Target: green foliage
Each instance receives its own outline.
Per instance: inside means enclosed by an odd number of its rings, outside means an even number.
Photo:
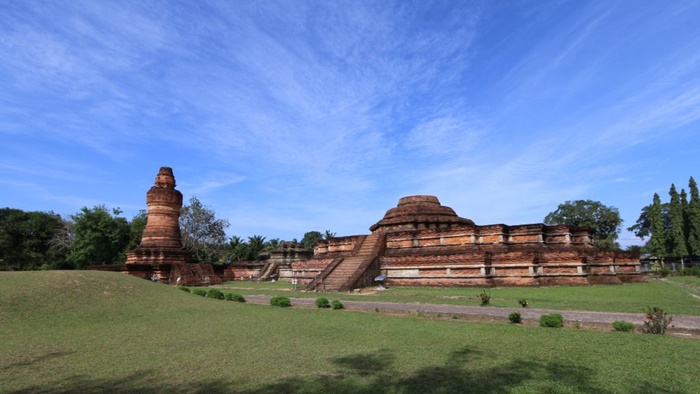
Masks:
[[[74,237],[70,250],[69,259],[75,263],[76,268],[83,269],[93,265],[117,264],[125,262],[125,252],[130,240],[131,227],[126,219],[118,216],[123,212],[117,208],[110,211],[103,205],[99,205],[90,209],[83,207],[80,212],[72,216]]]
[[[559,328],[563,327],[563,315],[556,313],[552,314],[545,314],[540,317],[540,326],[544,327]]]
[[[658,334],[663,335],[672,321],[672,317],[667,314],[662,308],[656,307],[647,307],[646,314],[646,320],[644,321],[643,332],[651,334]]]
[[[700,256],[700,196],[697,184],[692,176],[690,177],[689,184],[690,199],[689,199],[685,216],[686,220],[686,225],[687,243],[690,254],[694,256]]]
[[[333,300],[331,304],[331,308],[335,310],[342,309],[344,309],[344,306],[341,301],[337,300]]]
[[[126,250],[130,250],[134,249],[140,245],[142,234],[146,226],[148,218],[147,211],[145,210],[140,210],[138,214],[133,217],[130,223],[130,238]]]
[[[612,328],[616,331],[626,332],[630,332],[634,330],[635,328],[634,324],[629,322],[623,321],[616,321],[612,323]]]
[[[680,200],[680,197],[676,189],[674,184],[672,184],[669,192],[670,198],[670,204],[671,226],[667,234],[667,240],[668,244],[667,249],[668,254],[673,257],[684,257],[688,255],[688,250],[686,242],[685,225],[683,206]]]
[[[291,305],[291,301],[288,297],[282,296],[275,296],[270,299],[270,305],[274,306],[283,307],[290,307]]]
[[[225,229],[229,227],[228,221],[224,219],[217,219],[214,211],[201,203],[197,197],[193,197],[189,200],[189,204],[182,207],[180,218],[180,224],[183,246],[192,252],[196,261],[203,262],[215,263],[224,258],[223,253],[222,254],[226,239]]]
[[[700,267],[689,267],[678,271],[678,275],[683,276],[695,276],[700,277]]]
[[[518,302],[521,306],[521,307],[525,308],[529,305],[527,300],[525,299],[519,299]]]
[[[54,247],[52,241],[62,229],[63,221],[60,216],[51,212],[26,212],[18,209],[4,208],[0,210],[0,261],[1,265],[11,267],[18,270],[31,270],[43,267],[62,268],[64,263],[67,250]]]
[[[325,230],[325,231],[323,234],[323,239],[326,240],[330,240],[336,237],[336,233],[329,230]]]
[[[483,306],[489,305],[490,303],[491,295],[484,290],[482,293],[478,294],[478,298],[480,299],[480,304]]]
[[[234,293],[226,293],[225,296],[225,300],[237,302],[242,303],[246,302],[246,301],[243,295]]]
[[[314,251],[314,244],[319,241],[323,240],[323,234],[318,231],[312,231],[305,233],[302,239],[301,244],[304,249],[308,251]]]
[[[612,250],[619,249],[619,245],[616,241],[623,221],[620,216],[618,209],[614,207],[608,207],[597,201],[587,200],[576,200],[574,201],[568,201],[558,206],[557,210],[548,214],[544,220],[545,224],[550,225],[566,225],[580,227],[591,227],[595,245],[599,248],[605,250]]]
[[[664,267],[659,270],[659,272],[661,277],[667,277],[671,272],[670,268],[668,267]]]
[[[664,226],[664,219],[662,213],[661,201],[659,195],[655,192],[653,199],[653,203],[649,211],[650,239],[646,246],[648,252],[654,256],[660,258],[665,258],[667,254],[665,242],[667,237],[666,232],[666,226]]]
[[[518,312],[513,312],[509,314],[508,318],[511,323],[518,324],[522,323],[522,317],[520,313]]]
[[[179,289],[185,292],[191,293],[189,292],[191,292],[190,288],[186,287],[179,287]]]
[[[225,297],[223,292],[217,289],[209,289],[207,292],[207,297],[210,298],[216,299],[223,300]]]
[[[207,295],[207,291],[203,289],[198,288],[192,290],[192,294],[204,297]]]
[[[321,297],[316,299],[315,304],[317,307],[318,308],[328,308],[330,307],[330,303],[328,299],[324,297]]]

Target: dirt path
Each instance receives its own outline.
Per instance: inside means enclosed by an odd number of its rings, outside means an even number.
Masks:
[[[642,313],[599,312],[525,308],[508,308],[468,306],[441,304],[377,302],[373,301],[342,301],[346,309],[365,310],[378,310],[384,312],[415,312],[450,315],[464,315],[503,321],[507,321],[508,315],[514,311],[520,312],[523,320],[538,321],[542,314],[559,313],[564,317],[566,323],[571,324],[578,320],[581,324],[605,325],[610,326],[613,322],[618,320],[630,322],[638,326],[642,326],[646,316]],[[696,335],[700,335],[700,316],[682,315],[672,315],[673,319],[670,330],[679,333],[687,332]],[[249,302],[259,304],[269,304],[270,296],[258,295],[250,295],[245,297]],[[315,306],[315,298],[290,298],[293,305]]]

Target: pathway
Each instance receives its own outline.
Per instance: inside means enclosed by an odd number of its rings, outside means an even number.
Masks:
[[[618,320],[630,322],[638,326],[642,326],[646,315],[642,313],[603,312],[578,311],[528,308],[508,308],[454,305],[450,304],[401,303],[370,301],[355,301],[343,300],[343,304],[346,309],[391,311],[402,312],[414,312],[437,313],[452,315],[468,315],[466,316],[506,319],[511,312],[516,311],[520,312],[523,320],[530,320],[539,321],[540,316],[544,314],[560,313],[568,324],[578,321],[582,324],[604,324],[609,325]],[[700,335],[700,316],[684,315],[672,315],[673,319],[671,324],[672,330],[681,331],[689,331]],[[247,295],[246,300],[252,303],[261,304],[269,304],[270,296],[258,295]],[[290,298],[293,305],[315,306],[315,298]]]

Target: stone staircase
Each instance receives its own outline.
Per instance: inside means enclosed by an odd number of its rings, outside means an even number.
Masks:
[[[258,279],[262,281],[264,281],[269,280],[271,275],[277,273],[277,263],[268,261],[260,272],[260,274]]]
[[[378,233],[374,233],[365,237],[356,253],[349,257],[345,257],[323,280],[323,286],[322,290],[329,291],[346,291],[350,289],[364,272],[358,272],[367,270],[369,264],[376,258],[379,247],[378,243],[383,242],[385,237]]]

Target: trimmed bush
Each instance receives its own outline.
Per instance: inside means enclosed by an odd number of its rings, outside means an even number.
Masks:
[[[208,295],[207,294],[206,290],[197,288],[199,289],[196,289],[192,290],[192,294],[193,294],[204,297],[204,296]]]
[[[316,299],[315,304],[317,307],[318,308],[328,308],[330,307],[330,303],[328,299],[323,297],[319,297],[321,298]]]
[[[521,299],[518,301],[521,306],[522,307],[524,308],[528,307],[528,301],[525,299]]]
[[[633,323],[628,322],[624,321],[616,321],[612,323],[612,326],[615,331],[628,332],[629,332],[633,331],[635,327]]]
[[[483,292],[478,295],[479,300],[480,299],[482,307],[490,304],[491,295],[484,290]]]
[[[222,300],[225,298],[224,293],[217,289],[209,289],[207,293],[207,297],[210,298]]]
[[[243,295],[232,293],[226,293],[225,296],[225,300],[230,301],[232,301],[242,303],[246,302],[246,301]]]
[[[272,306],[285,307],[289,307],[291,306],[291,302],[289,298],[284,296],[275,296],[270,299],[270,303]]]
[[[544,327],[559,328],[563,327],[563,315],[556,313],[552,314],[542,315],[540,318],[540,326]]]
[[[661,308],[657,307],[647,307],[646,317],[646,321],[644,323],[643,332],[651,334],[658,334],[663,335],[673,319]]]
[[[179,287],[180,290],[190,293],[192,291],[187,287]]]
[[[509,314],[508,318],[511,323],[518,324],[522,323],[522,317],[520,313],[518,312],[513,312]]]
[[[344,305],[339,301],[338,300],[334,300],[331,304],[332,309],[336,309],[334,310],[340,309],[344,309]]]

